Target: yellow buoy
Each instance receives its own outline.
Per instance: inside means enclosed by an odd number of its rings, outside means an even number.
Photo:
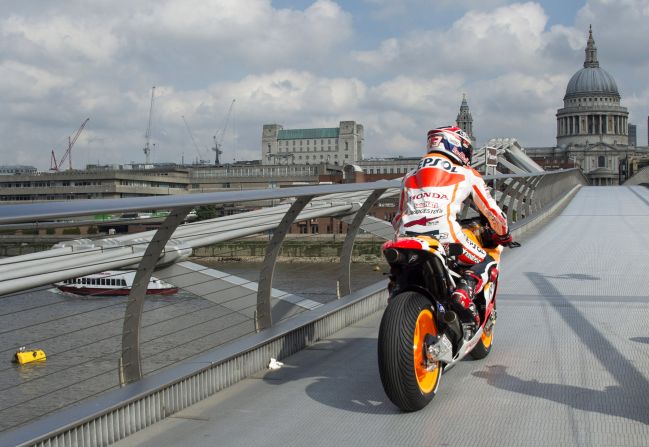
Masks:
[[[14,362],[22,365],[23,364],[39,361],[46,361],[46,356],[45,352],[41,349],[25,350],[25,347],[21,348],[15,353]]]

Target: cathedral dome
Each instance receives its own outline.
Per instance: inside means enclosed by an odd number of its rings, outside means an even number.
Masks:
[[[586,55],[584,67],[574,74],[568,83],[564,100],[579,97],[597,95],[604,95],[620,97],[616,82],[610,74],[599,66],[599,62],[597,56],[597,49],[590,29],[586,50],[585,51]]]
[[[595,94],[601,94],[619,97],[619,92],[615,80],[610,74],[600,67],[585,67],[573,75],[568,84],[566,91],[565,99],[570,99],[574,97],[587,96]]]
[[[572,76],[566,88],[563,107],[557,110],[556,150],[564,155],[566,160],[574,156],[594,185],[618,183],[618,165],[626,156],[629,145],[629,110],[621,104],[621,99],[617,84],[612,76],[600,66],[597,56],[597,51],[591,27],[589,31],[583,67]]]

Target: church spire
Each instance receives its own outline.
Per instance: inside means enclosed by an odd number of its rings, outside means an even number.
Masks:
[[[469,112],[469,109],[466,97],[466,93],[463,93],[462,101],[460,109],[460,112]]]
[[[473,134],[473,120],[469,108],[465,93],[464,92],[461,104],[459,113],[456,119],[456,124],[468,135],[472,142],[475,142],[475,138]]]
[[[587,42],[587,46],[585,50],[586,55],[584,65],[585,68],[592,67],[599,67],[599,62],[597,56],[597,47],[595,46],[595,42],[593,38],[592,31],[592,24],[589,28],[589,37]]]

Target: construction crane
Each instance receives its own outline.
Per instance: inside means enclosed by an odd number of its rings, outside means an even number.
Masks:
[[[72,170],[71,151],[82,131],[86,125],[90,118],[86,118],[86,119],[81,125],[73,137],[68,137],[68,147],[60,161],[61,162],[57,162],[54,150],[51,151],[51,165],[50,170],[58,172],[67,158],[69,165],[69,170]]]
[[[145,157],[145,163],[148,164],[150,163],[150,154],[151,150],[150,145],[151,130],[152,122],[152,118],[154,102],[155,86],[153,86],[151,96],[149,116],[148,125],[145,137],[146,141],[143,150]]]
[[[213,136],[214,143],[214,147],[211,148],[215,153],[215,165],[220,165],[220,160],[219,155],[223,153],[221,149],[226,130],[228,125],[234,104],[237,99],[233,99],[230,105],[224,121],[224,124],[220,130],[217,130],[217,134]]]
[[[189,135],[198,155],[200,164],[207,163],[208,163],[208,161],[204,159],[203,152],[198,146],[196,142],[193,134],[183,114],[182,118],[187,130]]]

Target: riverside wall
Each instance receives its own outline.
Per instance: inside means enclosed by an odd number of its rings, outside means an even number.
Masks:
[[[309,238],[309,240],[299,240],[287,238],[283,243],[278,259],[279,262],[293,261],[298,262],[306,262],[313,260],[339,259],[342,248],[344,237],[327,235],[323,238]],[[192,256],[196,258],[210,258],[221,261],[262,260],[265,256],[269,239],[244,239],[228,241],[194,249]],[[375,262],[382,258],[381,253],[381,246],[385,241],[379,238],[360,238],[355,241],[352,256],[354,262]]]
[[[319,261],[339,258],[345,235],[309,235],[308,240],[303,235],[289,234],[282,246],[278,261],[285,262],[292,260],[299,262]],[[218,261],[249,261],[262,260],[265,255],[269,241],[269,237],[255,237],[228,241],[194,249],[192,256],[196,258],[212,258]],[[0,240],[0,257],[17,256],[47,250],[57,243],[76,238],[71,236],[13,236],[1,235]],[[381,258],[380,248],[385,240],[369,235],[359,235],[355,242],[352,258],[354,262],[374,262]]]
[[[70,238],[63,238],[36,236],[0,236],[0,257],[5,257],[23,255],[48,250],[52,248],[56,243],[72,239]]]

